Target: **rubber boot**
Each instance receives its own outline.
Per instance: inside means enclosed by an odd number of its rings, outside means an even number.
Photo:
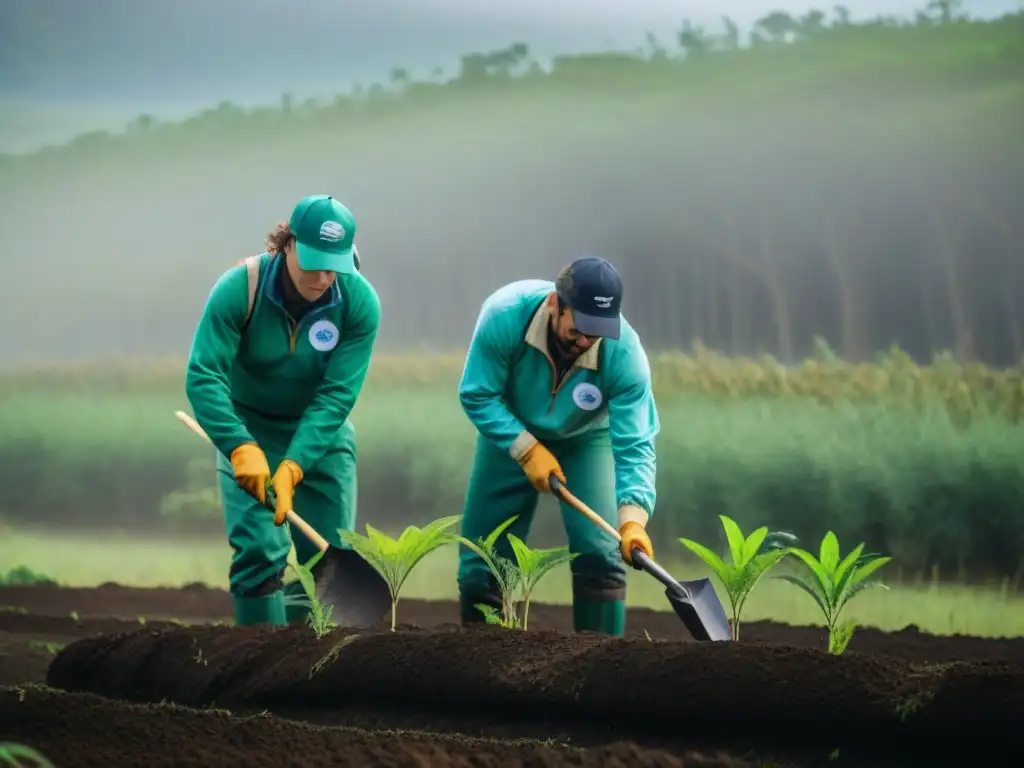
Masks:
[[[597,601],[576,597],[573,602],[573,618],[575,631],[591,631],[618,637],[623,637],[625,626],[625,601]]]
[[[285,604],[286,621],[289,625],[306,624],[311,611],[311,606],[306,602],[307,598],[301,582],[295,581],[285,586],[283,592]]]
[[[283,592],[279,590],[266,595],[245,597],[241,596],[233,596],[234,613],[236,626],[248,626],[260,624],[268,624],[283,627],[286,623],[286,616]]]

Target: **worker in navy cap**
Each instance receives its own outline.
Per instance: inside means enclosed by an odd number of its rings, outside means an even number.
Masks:
[[[623,283],[615,267],[603,258],[585,256],[564,267],[555,280],[522,280],[505,285],[484,300],[472,337],[459,390],[461,405],[477,432],[474,460],[465,500],[461,534],[472,542],[484,538],[510,517],[518,517],[497,539],[497,554],[515,560],[507,534],[527,540],[540,492],[552,492],[550,481],[553,476],[620,533],[620,542],[560,498],[560,509],[571,553],[574,628],[621,636],[625,629],[626,567],[636,549],[653,558],[653,547],[645,529],[655,508],[655,439],[660,429],[647,356],[637,334],[622,315]],[[458,577],[463,622],[483,621],[487,606],[501,612],[501,601],[487,564],[472,548],[461,544]]]

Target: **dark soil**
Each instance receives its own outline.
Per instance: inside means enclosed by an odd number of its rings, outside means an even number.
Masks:
[[[611,768],[659,767],[670,768],[749,768],[754,764],[724,755],[691,753],[680,756],[619,742],[591,750],[529,741],[503,742],[421,733],[368,732],[350,728],[320,727],[269,716],[239,717],[223,710],[199,711],[172,705],[135,705],[110,701],[92,695],[70,694],[43,688],[0,689],[0,741],[15,741],[36,748],[60,768],[130,766],[236,766],[240,768],[336,766],[356,768],[472,768],[600,766]]]
[[[0,685],[41,682],[45,680],[47,669],[55,654],[68,643],[84,637],[130,631],[146,626],[157,628],[170,628],[178,625],[172,622],[158,621],[123,620],[111,618],[72,618],[68,616],[53,616],[32,614],[20,609],[0,608]]]
[[[1023,749],[1024,736],[1015,725],[1024,719],[1024,668],[1004,662],[972,662],[927,666],[855,653],[836,657],[816,650],[746,643],[728,645],[648,641],[540,631],[521,632],[482,626],[463,630],[403,630],[396,633],[333,634],[317,640],[307,628],[178,628],[161,632],[146,629],[112,637],[85,638],[62,650],[51,665],[47,682],[54,687],[136,701],[156,702],[165,699],[194,707],[215,706],[246,710],[344,709],[366,707],[402,707],[428,713],[482,713],[501,720],[531,719],[547,723],[586,722],[614,728],[622,739],[636,733],[670,733],[688,741],[734,744],[738,734],[749,743],[774,748],[859,748],[885,740],[918,756],[936,747],[947,757],[961,749],[970,752],[981,739],[993,749]]]
[[[197,585],[184,590],[146,590],[107,585],[94,590],[37,586],[0,587],[0,685],[48,681],[75,694],[37,687],[0,693],[0,739],[22,740],[41,748],[59,765],[307,765],[414,766],[584,765],[831,766],[837,748],[843,765],[895,768],[972,764],[979,745],[1004,753],[1024,747],[1024,732],[1017,725],[1024,715],[1024,638],[935,637],[910,628],[894,634],[860,629],[843,657],[825,655],[825,631],[763,622],[744,624],[742,643],[731,647],[694,643],[673,613],[632,609],[627,640],[572,634],[569,607],[531,604],[529,633],[484,626],[459,631],[455,604],[403,600],[399,607],[400,632],[337,632],[318,641],[308,629],[230,628],[231,605],[226,592]],[[208,706],[229,707],[237,716],[197,711]],[[193,709],[155,706],[166,699]],[[274,717],[242,718],[265,709]],[[743,758],[718,756],[712,746]],[[379,729],[419,730],[388,735]],[[135,700],[137,707],[107,699]]]

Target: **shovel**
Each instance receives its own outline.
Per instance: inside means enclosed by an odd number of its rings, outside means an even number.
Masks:
[[[293,510],[288,510],[286,520],[299,529],[322,554],[319,560],[311,569],[316,588],[316,598],[325,608],[330,606],[332,620],[340,626],[363,629],[373,626],[382,621],[391,609],[391,595],[387,583],[377,570],[353,550],[333,546]],[[182,411],[176,411],[175,416],[199,436],[210,442],[209,437],[195,419]],[[272,511],[275,507],[273,491],[269,488],[265,505]]]
[[[675,612],[696,641],[728,642],[733,640],[728,618],[709,578],[687,581],[678,581],[637,547],[631,553],[632,566],[651,575],[666,587],[666,595]],[[617,530],[571,493],[553,474],[549,481],[550,486],[557,495],[621,543],[621,537]]]

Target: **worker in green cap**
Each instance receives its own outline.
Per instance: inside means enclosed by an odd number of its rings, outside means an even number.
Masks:
[[[550,477],[555,476],[574,494],[620,532],[621,544],[561,499],[559,503],[570,550],[577,555],[571,564],[574,628],[621,637],[625,628],[626,564],[631,564],[635,547],[653,558],[653,547],[645,529],[655,507],[655,439],[660,429],[647,357],[636,332],[619,313],[624,289],[617,270],[604,259],[584,256],[563,269],[555,281],[523,280],[502,287],[485,300],[472,336],[459,389],[460,404],[479,434],[464,505],[461,535],[477,542],[514,514],[519,517],[498,540],[498,554],[514,560],[507,533],[526,540],[541,492],[551,492]],[[484,561],[469,547],[461,544],[458,574],[462,622],[484,621],[480,603],[501,611],[495,582]]]
[[[371,359],[381,314],[377,292],[359,270],[353,213],[329,195],[303,198],[295,207],[287,224],[279,224],[267,237],[266,252],[240,262],[220,276],[211,291],[192,341],[185,386],[195,417],[218,450],[217,469],[228,539],[233,553],[228,577],[237,625],[303,622],[309,609],[284,598],[283,576],[292,541],[284,520],[292,506],[332,545],[340,546],[338,529],[353,530],[356,516],[356,451],[354,430],[349,417],[361,391]],[[301,533],[293,539],[298,562],[305,562],[318,551]],[[265,507],[268,486],[276,492],[276,512]]]

